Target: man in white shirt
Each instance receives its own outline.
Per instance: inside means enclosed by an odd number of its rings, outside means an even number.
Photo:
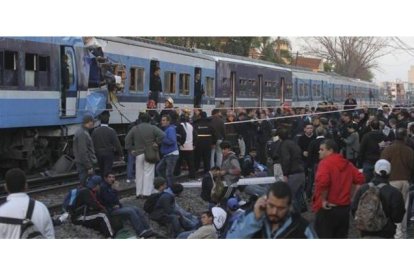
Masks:
[[[25,172],[18,168],[13,168],[8,171],[5,176],[6,184],[5,186],[6,190],[9,194],[6,202],[0,205],[0,217],[23,219],[25,219],[29,204],[29,197],[25,192],[27,185]],[[36,200],[31,220],[43,236],[47,238],[55,238],[53,224],[47,207],[42,203]],[[20,225],[16,225],[0,223],[0,239],[16,239],[20,238]]]

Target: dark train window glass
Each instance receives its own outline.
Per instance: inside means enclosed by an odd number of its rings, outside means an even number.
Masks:
[[[300,87],[299,90],[299,97],[304,97],[304,84],[300,84],[299,87]]]
[[[189,95],[190,91],[190,74],[180,74],[179,77],[179,93],[182,95]]]
[[[144,68],[140,68],[132,67],[134,68],[130,68],[130,87],[129,89],[130,93],[144,92],[144,80],[145,78],[144,71],[145,73]]]
[[[4,69],[7,70],[17,70],[17,52],[7,51],[5,51],[4,54]]]
[[[3,60],[4,54],[1,50],[0,55],[0,85],[4,84],[3,83],[3,64],[4,58]]]
[[[309,85],[305,83],[304,86],[304,96],[307,97],[309,96],[308,86]]]
[[[37,71],[37,55],[35,54],[26,54],[25,57],[25,70],[30,71]]]
[[[316,96],[316,84],[313,84],[312,87],[312,95],[315,96]]]
[[[167,93],[175,94],[176,92],[176,73],[172,72],[165,72],[165,81],[164,79],[165,87],[164,92]]]
[[[45,72],[46,71],[50,71],[50,57],[46,56],[39,56],[39,71]]]

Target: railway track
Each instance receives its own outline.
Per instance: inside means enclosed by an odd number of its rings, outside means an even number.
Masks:
[[[48,177],[36,177],[28,179],[28,189],[27,193],[30,195],[33,195],[55,191],[62,189],[69,188],[75,186],[79,184],[78,177],[78,173],[75,171],[69,173],[56,175]],[[113,170],[116,173],[120,176],[125,175],[126,165],[124,161],[114,163]],[[2,202],[7,198],[7,193],[5,190],[5,184],[3,181],[0,185],[0,202]],[[99,173],[99,169],[95,172]]]

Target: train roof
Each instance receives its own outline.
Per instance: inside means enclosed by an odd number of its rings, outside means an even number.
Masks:
[[[188,48],[164,43],[157,42],[153,40],[136,37],[96,37],[97,39],[110,41],[137,46],[168,52],[178,54],[185,55],[206,60],[215,61],[212,58],[195,52]]]
[[[0,40],[14,39],[16,40],[29,41],[45,43],[53,44],[58,45],[67,45],[80,46],[84,47],[84,43],[82,37],[71,37],[55,36],[52,36],[48,37],[0,37]]]
[[[265,67],[282,70],[289,71],[290,73],[291,69],[281,66],[271,62],[245,57],[234,55],[218,52],[208,50],[200,49],[196,48],[198,49],[193,49],[194,51],[205,55],[213,58],[217,61],[224,61],[235,62],[257,66],[258,65]]]

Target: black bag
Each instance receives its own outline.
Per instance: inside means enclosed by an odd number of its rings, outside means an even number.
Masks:
[[[181,124],[179,124],[176,129],[177,144],[180,146],[183,146],[185,144],[186,138],[186,132],[184,126]]]
[[[146,145],[144,152],[145,161],[149,163],[155,164],[156,163],[160,160],[159,149],[158,144],[154,143],[152,144],[154,145],[147,147]]]
[[[30,198],[26,216],[24,219],[11,218],[7,217],[0,217],[0,223],[16,225],[20,225],[21,229],[20,230],[20,239],[41,239],[45,238],[35,225],[33,223],[31,219],[32,218],[35,202],[34,200]]]
[[[145,202],[143,208],[145,212],[149,214],[153,212],[157,203],[159,198],[161,197],[162,193],[163,192],[161,192],[157,193],[151,194]]]

